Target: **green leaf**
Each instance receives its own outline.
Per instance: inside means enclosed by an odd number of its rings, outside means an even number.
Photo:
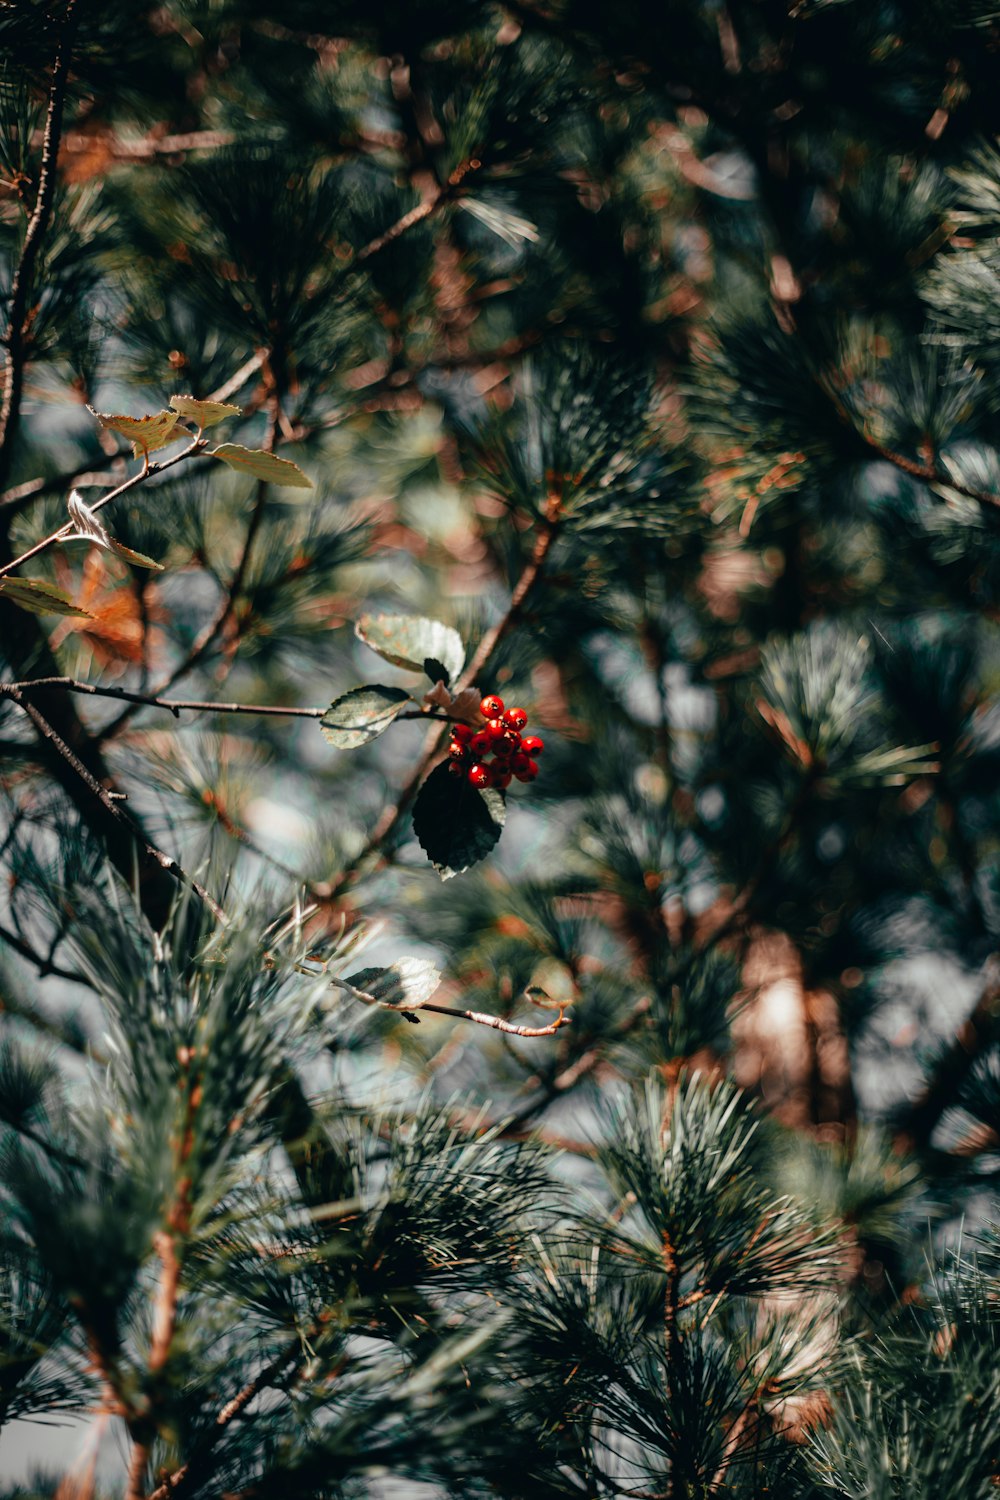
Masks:
[[[259,480],[285,487],[312,488],[312,482],[296,464],[261,450],[251,450],[242,445],[230,443],[209,451],[209,455],[218,458],[237,471],[251,475]]]
[[[109,538],[111,550],[132,565],[158,571],[164,571],[163,565],[145,555],[134,550],[113,538]]]
[[[103,428],[117,432],[132,443],[134,456],[146,455],[165,446],[180,436],[175,430],[178,419],[178,412],[165,409],[155,414],[135,417],[129,415],[101,413],[87,406]]]
[[[413,701],[408,693],[398,688],[377,684],[355,688],[335,700],[320,721],[320,727],[326,739],[338,749],[353,749],[365,744],[382,734],[391,724],[406,704]]]
[[[14,578],[2,578],[0,582],[0,595],[19,607],[34,613],[92,617],[89,612],[75,605],[64,593],[50,585],[39,581]]]
[[[449,685],[461,672],[465,657],[463,642],[457,631],[439,621],[417,616],[364,615],[356,622],[356,635],[382,657],[393,664],[417,672],[429,671],[430,664],[437,664],[447,672]]]
[[[506,808],[502,794],[495,789],[480,790],[470,785],[466,777],[453,776],[446,761],[435,767],[421,788],[413,809],[413,825],[419,843],[444,880],[460,873],[484,858],[498,842],[505,822]]]
[[[416,1010],[428,1000],[441,983],[441,973],[431,961],[405,957],[386,967],[369,967],[348,976],[343,980],[333,980],[334,984],[367,1003],[375,1003],[401,1010]]]
[[[240,407],[227,403],[199,399],[189,395],[175,395],[170,398],[170,405],[179,417],[193,420],[201,430],[214,426],[228,418],[241,415],[243,411]]]

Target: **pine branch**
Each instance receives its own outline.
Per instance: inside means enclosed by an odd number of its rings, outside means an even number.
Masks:
[[[145,858],[194,891],[223,925],[227,920],[225,913],[204,886],[184,870],[173,857],[165,853],[152,843],[119,805],[122,794],[109,792],[91,773],[79,758],[32,702],[11,684],[0,684],[0,697],[8,697],[19,706],[31,721],[38,732],[54,749],[112,819],[127,828]]]
[[[49,959],[44,958],[38,953],[22,938],[5,928],[0,927],[0,940],[35,967],[40,979],[51,975],[74,983],[85,984],[86,980],[82,974],[62,968]],[[32,1020],[35,1012],[26,1006],[22,1010],[9,1000],[0,1000],[0,1012],[7,1011],[23,1019]],[[45,1023],[45,1029],[52,1030],[56,1023]],[[60,1032],[55,1031],[60,1040],[67,1040]]]
[[[304,1339],[297,1337],[268,1365],[239,1391],[219,1412],[212,1427],[195,1447],[189,1459],[174,1471],[155,1489],[148,1495],[147,1500],[168,1500],[172,1497],[180,1497],[195,1484],[204,1472],[206,1462],[232,1421],[241,1416],[253,1400],[264,1391],[273,1387],[321,1329],[321,1325],[318,1321]]]
[[[988,963],[986,980],[980,995],[969,1015],[957,1030],[933,1067],[930,1079],[919,1097],[900,1112],[896,1124],[896,1140],[902,1150],[912,1151],[926,1148],[938,1123],[946,1111],[955,1104],[958,1090],[971,1071],[978,1057],[996,1041],[1000,1009],[1000,955],[993,955]]]
[[[71,52],[71,44],[76,22],[76,0],[69,0],[66,10],[57,24],[59,32],[54,61],[44,133],[38,191],[11,287],[9,317],[4,341],[7,353],[3,397],[0,407],[0,487],[5,482],[10,469],[20,416],[29,315],[28,299],[33,283],[35,269],[51,215],[56,183],[57,164]]]

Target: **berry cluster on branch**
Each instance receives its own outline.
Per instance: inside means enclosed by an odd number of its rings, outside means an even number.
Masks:
[[[488,695],[481,700],[480,713],[487,723],[477,730],[465,723],[454,723],[449,750],[449,772],[456,777],[465,777],[474,786],[480,789],[495,787],[502,790],[509,786],[513,778],[524,783],[532,782],[539,773],[537,758],[544,750],[544,741],[536,735],[522,736],[521,732],[528,724],[528,713],[517,705],[506,710],[503,700],[495,695]]]

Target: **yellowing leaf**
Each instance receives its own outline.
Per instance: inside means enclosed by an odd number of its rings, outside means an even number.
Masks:
[[[175,430],[178,419],[178,412],[164,409],[155,414],[136,417],[126,415],[101,413],[88,406],[103,428],[117,432],[132,443],[134,457],[145,456],[175,440]]]
[[[190,395],[175,395],[170,398],[170,404],[179,417],[191,419],[202,429],[209,428],[231,417],[242,415],[242,408],[232,404],[196,398]]]
[[[61,590],[41,581],[7,577],[0,580],[0,597],[30,612],[89,617],[89,612],[76,606]]]
[[[296,464],[261,450],[252,450],[238,444],[225,444],[214,450],[210,450],[210,455],[218,458],[237,471],[249,474],[259,480],[286,487],[313,488],[312,483]]]

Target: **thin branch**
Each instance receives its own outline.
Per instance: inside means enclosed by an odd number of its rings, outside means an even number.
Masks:
[[[188,458],[200,454],[206,446],[205,440],[199,434],[190,445],[173,457],[158,463],[149,464],[93,504],[90,508],[95,513],[113,502],[123,494],[149,479],[168,470]],[[67,522],[23,553],[0,568],[0,578],[4,577],[58,542],[72,535],[75,529],[72,522]]]
[[[564,1012],[569,1003],[565,1007],[561,1006],[558,1018],[547,1026],[539,1027],[532,1027],[516,1024],[498,1016],[464,1009],[425,1003],[418,1008],[422,1011],[428,1011],[464,1019],[512,1035],[531,1038],[552,1035],[562,1027],[571,1024]]]
[[[35,967],[41,979],[50,975],[78,984],[83,984],[87,982],[84,975],[61,967],[41,956],[26,942],[16,934],[0,926],[0,943],[5,944]],[[26,1009],[22,1012],[8,1000],[0,999],[0,1013],[7,1011],[31,1020],[35,1012]],[[37,1022],[48,1030],[54,1030],[55,1022],[46,1023]],[[56,1032],[62,1041],[67,1039]]]
[[[51,215],[56,183],[57,163],[75,19],[75,0],[70,1],[60,22],[44,131],[38,191],[11,287],[8,323],[4,340],[7,352],[3,398],[0,407],[0,485],[5,480],[10,468],[19,419],[23,387],[27,331],[30,323],[28,300],[38,259]]]
[[[426,219],[455,197],[457,190],[468,175],[479,168],[479,160],[471,159],[462,163],[453,171],[446,184],[399,218],[395,223],[356,252],[349,262],[348,270],[369,260],[397,241],[414,226]]]
[[[152,844],[120,806],[120,794],[112,794],[97,780],[30,700],[23,695],[17,687],[10,684],[0,684],[0,697],[8,697],[19,706],[31,721],[40,735],[51,745],[115,821],[127,828],[148,861],[157,865],[196,893],[220,923],[226,924],[226,914],[204,886],[182,868],[175,859]]]
[[[75,1170],[86,1171],[89,1164],[82,1158],[49,1141],[31,1126],[21,1121],[16,1122],[0,1118],[0,1126],[6,1126],[20,1136],[29,1141],[61,1165]]]
[[[5,492],[0,498],[0,513],[12,508],[15,514],[32,500],[62,493],[77,484],[86,485],[91,475],[95,476],[130,456],[126,448],[90,459],[72,470],[47,478],[41,477],[28,481]],[[264,363],[271,351],[263,349],[256,352],[220,387],[204,399],[214,402],[227,402]]]
[[[152,696],[158,697],[191,671],[202,660],[232,617],[236,601],[245,580],[254,544],[262,522],[267,500],[268,484],[262,480],[257,483],[253,508],[237,566],[222,602],[214,615],[197,637],[187,655],[158,685]],[[264,452],[273,453],[278,441],[280,406],[278,395],[275,390],[272,394],[271,409],[267,432],[262,448]],[[117,716],[100,734],[101,742],[115,736],[134,715],[137,706],[134,702]]]
[[[152,693],[132,692],[119,687],[93,684],[69,677],[50,677],[21,681],[10,685],[22,691],[58,690],[128,702],[135,705],[157,707],[168,710],[177,718],[182,711],[226,713],[281,717],[320,718],[328,711],[328,707],[306,707],[271,705],[258,705],[218,701],[167,699]],[[422,713],[415,717],[428,717]]]

